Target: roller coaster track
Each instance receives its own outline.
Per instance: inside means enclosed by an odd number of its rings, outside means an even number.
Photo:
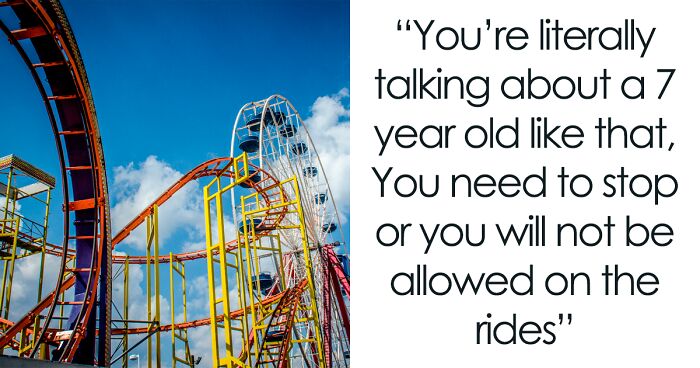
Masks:
[[[63,193],[64,212],[63,229],[64,235],[61,254],[60,275],[51,300],[42,302],[48,310],[39,336],[44,337],[54,316],[55,307],[61,303],[69,303],[72,308],[68,322],[67,337],[56,352],[53,359],[88,364],[95,364],[95,336],[98,340],[97,364],[104,365],[111,349],[108,324],[110,320],[111,304],[111,285],[110,228],[107,184],[102,146],[91,92],[83,62],[63,8],[57,0],[14,0],[0,3],[0,8],[9,7],[16,17],[20,28],[12,29],[0,21],[0,28],[17,51],[29,70],[37,86],[48,114],[58,153]],[[73,302],[61,302],[59,296],[71,288],[75,290]],[[75,268],[68,268],[69,245],[74,244]],[[0,346],[7,346],[14,328],[10,328],[0,339]],[[40,344],[36,344],[28,356],[34,356]],[[33,61],[27,48],[32,48],[37,59]],[[98,301],[100,326],[96,328]]]
[[[233,178],[236,172],[230,170],[229,166],[232,162],[232,158],[227,157],[212,159],[201,164],[190,171],[173,184],[115,235],[112,241],[114,247],[127,238],[131,232],[144,222],[155,206],[161,206],[177,192],[190,182],[200,178],[216,176]],[[260,172],[261,180],[255,182],[249,181],[249,185],[261,194],[266,204],[270,204],[271,200],[267,192],[268,188],[278,185],[278,180],[266,172],[251,164],[251,172]],[[195,251],[173,254],[173,259],[177,261],[187,261],[207,257],[205,249]],[[283,217],[270,215],[266,219],[267,228],[272,229],[282,221]],[[146,264],[146,256],[128,256],[129,264]],[[113,255],[114,264],[121,264],[125,262],[127,257],[120,255]],[[156,263],[166,263],[170,261],[169,256],[160,256]],[[227,244],[227,250],[234,250],[237,243],[235,239]],[[267,233],[262,231],[261,235]]]
[[[161,331],[170,331],[173,327],[187,329],[202,326],[209,325],[211,321],[209,317],[205,318],[182,323],[162,325],[157,328]],[[140,328],[118,329],[112,329],[112,335],[137,334],[147,333],[153,331],[153,329],[148,327],[138,327]],[[261,305],[268,306],[278,302],[284,295],[284,293],[277,293],[268,297],[261,301]],[[230,318],[237,318],[243,315],[244,311],[242,308],[229,312]],[[216,317],[217,322],[223,320],[224,315],[222,314]]]
[[[112,243],[115,246],[128,237],[131,232],[144,222],[155,206],[164,204],[178,191],[190,182],[203,177],[215,176],[232,177],[236,174],[228,168],[233,158],[226,157],[213,159],[200,164],[182,177],[172,185],[132,220],[113,238]],[[56,293],[51,293],[24,316],[11,326],[4,335],[0,336],[0,346],[5,346],[22,330],[28,328],[42,311],[50,307]],[[258,171],[262,173],[262,180],[249,184],[262,194],[268,193],[265,188],[279,184],[275,178],[251,165],[253,171]],[[202,258],[206,257],[206,250],[198,250],[198,251],[174,254],[173,258],[181,261]],[[58,288],[60,294],[72,286],[77,281],[73,275],[65,278]],[[272,229],[283,220],[283,216],[272,215],[267,218],[268,228]],[[129,264],[146,264],[146,256],[128,256]],[[177,325],[178,328],[188,328],[210,323],[208,318],[205,323],[194,321]],[[124,263],[127,257],[115,255],[113,259],[114,264]],[[57,341],[58,336],[55,332],[47,335],[46,341]],[[165,263],[170,261],[169,256],[163,256],[158,258],[158,263]],[[140,328],[129,329],[128,333],[133,334],[142,333]],[[236,240],[228,244],[229,251],[236,248]],[[261,197],[269,204],[269,198],[267,194]],[[270,298],[270,303],[278,300]],[[260,232],[261,236],[265,234],[265,230]],[[120,334],[124,333],[120,330],[115,330]]]
[[[182,177],[168,188],[140,213],[135,217],[113,238],[112,243],[115,247],[129,236],[133,230],[143,223],[154,207],[164,205],[176,193],[189,183],[201,178],[214,176],[233,177],[235,173],[227,168],[233,159],[228,157],[211,159],[197,166]],[[11,327],[0,339],[0,346],[7,344],[17,334],[30,326],[36,316],[49,307],[55,293],[51,293]],[[262,194],[268,193],[265,189],[278,183],[275,178],[252,165],[252,171],[258,171],[262,173],[262,180],[248,183],[257,191]],[[197,259],[206,257],[206,250],[197,250],[197,251],[173,254],[173,259],[184,261]],[[210,318],[203,319],[174,324],[175,328],[186,329],[210,324]],[[148,327],[111,330],[111,335],[138,334],[150,332]],[[349,296],[349,286],[337,258],[333,252],[334,272],[340,272],[343,288]],[[75,277],[67,277],[58,289],[63,292],[75,284]],[[281,298],[281,293],[272,294],[261,302],[265,306],[273,304]],[[129,264],[146,264],[146,256],[128,256]],[[270,215],[267,220],[272,223],[267,228],[272,229],[282,221],[283,216]],[[44,341],[52,342],[61,341],[56,331],[49,331]],[[113,255],[113,263],[118,264],[124,263],[128,257],[120,255]],[[237,240],[227,243],[227,250],[234,250],[237,246]],[[230,312],[231,318],[236,318],[244,312],[240,309]],[[158,330],[167,331],[172,328],[173,324],[159,326]],[[165,263],[169,261],[169,256],[160,256],[157,263]],[[263,195],[267,205],[271,204],[268,196]],[[268,231],[262,230],[259,235],[264,235]],[[219,315],[216,319],[221,320],[224,315]],[[332,250],[332,244],[325,248]]]
[[[204,177],[215,176],[234,177],[234,172],[228,169],[232,159],[227,157],[209,160],[197,166],[173,184],[132,220],[114,237],[112,244],[115,246],[128,237],[132,231],[142,224],[155,206],[163,205],[178,191],[190,182]],[[49,295],[16,323],[3,322],[11,328],[0,340],[0,344],[5,344],[17,350],[18,342],[12,338],[24,329],[31,335],[30,326],[36,316],[49,307],[56,292]],[[334,243],[322,247],[323,253],[327,260],[328,270],[338,302],[343,303],[340,287],[349,298],[350,292],[349,283],[342,269],[342,265],[333,251]],[[260,301],[261,306],[273,306],[278,303],[272,316],[272,326],[276,326],[283,321],[289,321],[289,315],[293,315],[294,308],[286,298],[287,294],[306,284],[281,292],[275,287],[267,298]],[[263,338],[263,348],[271,351],[286,352],[289,346],[288,335],[283,339],[279,339],[281,329],[268,329]],[[187,329],[211,324],[210,317],[186,322],[164,325],[160,325],[154,329],[161,331],[169,331],[173,328]],[[260,193],[267,193],[266,188],[277,184],[277,180],[263,172],[263,180],[256,182],[248,182]],[[151,326],[123,329],[112,329],[111,334],[116,336],[127,334],[143,334],[155,331]],[[172,257],[182,260],[191,260],[206,257],[205,250],[176,254]],[[52,329],[47,331],[43,341],[53,343],[64,340],[59,331]],[[283,364],[283,354],[272,354],[273,358],[259,359],[260,362]],[[67,277],[60,287],[58,292],[64,292],[75,283],[76,277]],[[128,256],[129,264],[144,264],[146,260],[145,256]],[[229,312],[229,318],[237,318],[244,314],[243,308]],[[267,228],[273,228],[282,221],[282,216],[271,216],[272,224]],[[349,316],[342,314],[342,322],[349,337]],[[114,263],[124,263],[127,257],[114,255]],[[238,247],[235,240],[228,243],[228,252]],[[164,263],[170,257],[160,257],[159,263]],[[268,196],[263,196],[267,204],[271,204]],[[218,315],[216,320],[221,321],[224,315]],[[263,171],[252,166],[252,171]],[[343,304],[341,311],[346,311]],[[284,308],[286,314],[281,314]],[[292,304],[299,302],[292,300]],[[261,235],[266,233],[261,231]]]
[[[287,356],[289,349],[296,312],[301,300],[307,281],[308,280],[304,279],[293,287],[284,291],[280,300],[273,312],[261,343],[261,349],[257,351],[256,367],[264,366],[268,364],[281,368],[287,366]]]

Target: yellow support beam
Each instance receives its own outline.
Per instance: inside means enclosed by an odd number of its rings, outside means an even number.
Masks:
[[[124,329],[128,331],[129,311],[129,257],[128,254],[125,258],[124,266],[123,279],[123,307]],[[122,365],[124,368],[128,367],[128,359],[129,341],[128,336],[130,335],[126,332],[123,336],[122,355],[123,353],[122,361]]]
[[[246,260],[246,273],[238,273],[247,283],[248,297],[251,301],[256,299],[261,300],[259,277],[255,286],[252,281],[253,277],[261,271],[260,259],[270,253],[260,254],[271,248],[277,274],[281,280],[282,291],[286,285],[284,265],[282,256],[283,252],[279,240],[280,234],[287,234],[286,238],[297,239],[301,243],[295,245],[302,249],[305,275],[308,282],[305,290],[311,305],[306,308],[299,308],[299,313],[310,310],[310,316],[296,314],[294,326],[301,325],[302,329],[313,332],[310,338],[304,339],[294,339],[297,343],[301,342],[313,344],[317,355],[318,367],[325,367],[325,361],[320,336],[320,328],[315,286],[313,282],[313,271],[306,230],[306,226],[300,199],[300,195],[297,178],[291,177],[267,189],[266,193],[255,192],[246,196],[241,197],[240,201],[242,210],[243,224],[254,224],[256,219],[266,215],[276,210],[284,209],[286,214],[296,214],[288,224],[276,226],[274,235],[278,241],[276,249],[262,243],[266,236],[258,236],[255,226],[244,226],[242,237],[239,233],[239,256],[241,261]],[[262,345],[262,332],[253,334],[253,343],[249,350],[256,353],[248,356],[248,362],[251,366],[269,365],[270,355]],[[256,330],[265,331],[267,327],[267,317],[273,310],[266,310],[258,303],[251,302],[249,306],[245,305]],[[270,197],[274,196],[278,201],[271,205],[264,205],[263,195]],[[253,361],[259,357],[262,361]],[[292,195],[286,192],[291,189]],[[242,304],[247,301],[242,299]]]
[[[313,325],[315,336],[316,349],[318,356],[319,367],[325,367],[324,349],[321,340],[320,323],[315,286],[314,285],[313,270],[306,232],[303,210],[299,201],[299,190],[297,178],[293,177],[294,188],[295,192],[295,199],[298,209],[299,223],[299,227],[303,244],[304,259],[306,267],[306,276],[308,281],[307,286],[310,295],[312,315],[314,320]]]
[[[148,336],[147,353],[147,364],[148,368],[152,368],[153,362],[153,340],[155,340],[155,363],[157,367],[161,367],[161,334],[159,329],[161,320],[160,313],[160,284],[159,251],[158,218],[158,206],[154,205],[151,213],[146,219],[147,240],[146,247],[147,298],[147,318],[150,323],[148,329],[157,329],[154,334]]]
[[[169,254],[169,265],[171,314],[171,349],[172,367],[176,368],[179,362],[193,368],[194,364],[190,350],[187,335],[187,330],[180,330],[175,327],[175,323],[187,323],[187,309],[186,286],[185,265],[183,262],[174,260],[172,251]],[[176,274],[180,275],[181,279],[182,300],[183,312],[183,321],[175,321],[175,288],[174,275]],[[177,357],[177,339],[184,343],[185,358]],[[176,334],[176,329],[179,332]]]
[[[10,251],[10,258],[5,260],[3,271],[3,277],[2,290],[0,298],[0,305],[2,312],[2,318],[7,319],[9,318],[12,284],[17,256],[17,250],[18,234],[20,223],[19,219],[2,220],[4,225],[10,224],[9,228],[13,229],[10,233],[6,233],[8,228],[6,225],[4,234],[10,234],[12,241],[12,245]]]
[[[43,292],[43,283],[46,253],[47,236],[51,198],[51,191],[54,186],[54,180],[47,174],[40,171],[30,164],[12,155],[0,158],[2,162],[0,173],[4,180],[0,181],[1,195],[4,199],[0,205],[0,257],[3,261],[2,282],[0,288],[0,317],[8,320],[10,315],[14,276],[18,259],[35,254],[39,255],[39,272],[37,279],[37,302],[41,301]],[[34,348],[38,341],[38,331],[40,323],[40,316],[36,315],[30,327],[22,330],[19,335],[17,348],[19,356],[26,356],[28,352]],[[24,209],[31,213],[43,213],[43,218],[29,218],[19,213],[20,201]],[[47,347],[44,343],[41,347],[41,356],[47,356]],[[30,285],[18,285],[24,289]],[[45,199],[40,198],[42,193],[46,195]],[[33,182],[27,186],[27,179]],[[0,354],[5,351],[2,347]]]
[[[247,154],[243,154],[234,158],[227,168],[233,171],[234,177],[230,184],[222,187],[221,177],[217,176],[207,185],[203,189],[205,226],[205,236],[207,259],[207,275],[209,287],[210,323],[211,329],[212,361],[214,367],[245,367],[246,365],[235,356],[231,331],[239,330],[241,327],[234,326],[235,321],[230,318],[229,313],[232,309],[229,297],[228,272],[229,268],[237,269],[238,265],[227,262],[226,242],[225,238],[223,204],[222,195],[226,192],[232,190],[235,186],[248,179],[250,175]],[[220,332],[224,334],[223,339],[225,344],[222,358],[219,349],[219,338]],[[221,304],[223,317],[222,324],[215,320],[218,313],[217,305]],[[217,298],[217,279],[220,283],[221,298]],[[247,330],[246,320],[242,320],[242,328]],[[213,209],[215,213],[215,223],[213,223],[211,214]],[[212,230],[212,225],[215,225],[215,234]],[[216,234],[216,243],[213,239]]]
[[[227,242],[225,238],[223,198],[229,193],[233,196],[233,187],[248,179],[250,173],[247,164],[247,155],[243,154],[234,159],[230,168],[235,174],[229,185],[222,185],[220,177],[216,177],[203,188],[207,269],[210,308],[212,357],[213,367],[239,367],[270,366],[268,362],[280,358],[279,353],[269,352],[263,345],[268,328],[276,304],[262,303],[267,296],[260,278],[261,272],[270,272],[277,288],[276,292],[283,292],[288,286],[287,274],[294,274],[295,263],[286,262],[282,240],[295,239],[299,241],[290,250],[299,254],[297,278],[309,280],[303,290],[303,300],[294,317],[293,330],[287,333],[306,334],[290,340],[297,349],[293,354],[314,352],[317,367],[325,368],[312,265],[297,178],[293,177],[271,185],[267,185],[263,190],[241,197],[239,202],[243,227],[235,223],[239,246],[227,253]],[[231,271],[235,275],[238,305],[234,305],[230,297]],[[275,223],[275,229],[266,228],[262,233],[252,225],[266,217],[265,227]],[[234,309],[243,310],[242,317],[232,319],[229,314]],[[289,217],[282,222],[269,220],[284,215]],[[241,350],[235,352],[234,342],[240,342]],[[281,354],[293,355],[289,348]],[[215,320],[217,315],[224,315],[220,321]]]

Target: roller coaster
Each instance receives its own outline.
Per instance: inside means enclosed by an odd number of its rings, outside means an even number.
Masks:
[[[323,166],[304,122],[292,104],[280,94],[242,106],[233,125],[229,157],[212,159],[200,164],[180,178],[120,230],[112,232],[107,175],[94,103],[80,52],[65,13],[58,0],[6,0],[0,3],[0,28],[29,71],[41,96],[55,141],[60,169],[59,180],[13,154],[0,159],[0,259],[4,263],[0,306],[0,365],[76,364],[127,367],[135,349],[147,347],[147,366],[196,366],[201,358],[192,353],[189,331],[194,328],[210,328],[211,352],[203,352],[215,367],[348,367],[350,335],[348,256],[340,218]],[[168,201],[191,182],[202,183],[202,214],[199,225],[205,240],[201,250],[179,252],[174,240],[161,247],[159,216],[169,210]],[[36,306],[30,307],[12,305],[12,292],[28,286],[13,283],[17,262],[28,259],[39,260]],[[187,318],[187,270],[205,270],[208,295],[209,317],[191,320]],[[62,202],[62,242],[48,241],[49,212],[53,189],[58,188]],[[145,313],[130,308],[129,291],[135,287],[145,290]],[[127,240],[144,242],[145,254],[131,255],[114,248]],[[55,285],[44,285],[46,272],[57,272]],[[58,260],[58,271],[44,267],[50,257]],[[135,272],[145,275],[145,282],[129,276]]]

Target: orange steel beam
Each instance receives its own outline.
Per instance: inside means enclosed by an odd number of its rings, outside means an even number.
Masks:
[[[35,27],[19,29],[12,31],[13,36],[18,40],[33,38],[39,37],[47,35],[46,30],[40,26]]]
[[[4,339],[10,339],[22,330],[26,328],[30,323],[14,324],[10,321],[0,320],[0,324],[9,325],[11,329],[0,339],[0,343],[6,343]],[[210,318],[206,318],[186,322],[174,324],[174,328],[187,329],[210,324]],[[153,331],[147,327],[139,327],[141,328],[118,329],[112,329],[112,334],[115,335],[147,333]],[[49,294],[38,306],[28,313],[32,318],[22,318],[30,321],[35,316],[49,305],[54,293]],[[273,304],[283,297],[284,292],[280,292],[263,299],[259,304],[266,306]],[[75,277],[70,277],[63,282],[61,289],[61,293],[73,285],[75,281]],[[57,331],[52,331],[45,340],[49,342],[61,341],[63,338],[57,335]],[[237,318],[243,315],[244,311],[243,308],[229,312],[230,318]],[[161,325],[156,329],[162,331],[171,331],[173,324],[167,325]],[[301,287],[306,286],[307,280],[305,279],[300,282]],[[216,321],[223,320],[223,314],[217,316]]]
[[[11,1],[0,2],[0,7],[13,6],[20,5],[24,3],[22,0],[9,0]]]
[[[18,322],[13,324],[0,338],[0,346],[7,346],[17,334],[28,327],[33,322],[35,317],[39,315],[41,311],[49,307],[57,291],[54,291],[48,295],[22,318]],[[69,278],[65,279],[58,290],[59,294],[64,292],[75,284],[75,276],[71,275]]]
[[[229,169],[228,165],[233,159],[229,157],[212,159],[200,164],[182,177],[167,189],[156,199],[114,236],[112,243],[114,247],[128,237],[131,232],[144,222],[146,217],[152,212],[152,208],[156,205],[161,206],[179,190],[191,181],[204,177],[217,176],[232,177],[236,174]],[[270,200],[265,190],[279,183],[277,179],[260,168],[250,164],[251,170],[260,172],[263,179],[256,183],[250,182],[253,188],[262,194],[263,200],[269,204]],[[173,259],[179,261],[187,261],[206,257],[206,250],[202,249],[173,255]],[[282,221],[286,211],[278,211],[273,213],[267,213],[263,223],[267,220],[273,220],[272,229]],[[146,256],[137,256],[129,255],[129,264],[146,264]],[[113,263],[120,264],[125,262],[127,256],[113,255]],[[227,243],[227,252],[236,249],[238,243],[234,240]],[[161,256],[157,259],[157,263],[166,263],[170,261],[169,256]],[[264,235],[270,231],[263,231],[259,235]],[[273,183],[263,187],[263,183]]]
[[[138,215],[133,219],[121,230],[113,237],[112,245],[114,246],[122,241],[135,229],[144,222],[146,217],[152,212],[152,208],[156,205],[160,206],[185,185],[191,181],[204,176],[212,176],[225,174],[228,169],[223,169],[234,159],[229,157],[224,158],[214,158],[199,165],[186,174],[164,192],[160,196]]]

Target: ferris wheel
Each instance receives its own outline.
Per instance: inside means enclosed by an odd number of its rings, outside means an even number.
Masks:
[[[311,281],[319,291],[316,295],[316,303],[321,311],[321,324],[333,345],[329,352],[340,367],[347,365],[349,339],[340,314],[346,313],[350,295],[331,297],[328,285],[330,281],[328,271],[329,260],[324,248],[338,248],[336,263],[346,264],[347,254],[340,215],[322,163],[306,125],[291,102],[281,95],[273,95],[266,99],[247,103],[239,111],[233,126],[230,151],[231,158],[245,151],[256,172],[251,173],[250,182],[240,186],[255,191],[254,185],[262,179],[258,172],[266,172],[280,180],[294,177],[298,183],[298,200],[302,207],[307,240],[311,251],[313,277]],[[285,259],[291,264],[287,267],[286,284],[290,288],[299,283],[303,277],[303,264],[299,249],[303,241],[301,232],[281,233]],[[242,227],[245,223],[237,221],[244,206],[232,196],[233,221]],[[288,212],[280,227],[301,222],[298,214]],[[295,193],[294,189],[288,187],[286,193]],[[338,303],[338,298],[347,299],[345,303]],[[267,272],[257,277],[269,277]]]
[[[254,165],[278,178],[297,177],[299,183],[301,200],[304,208],[308,235],[312,243],[318,246],[337,242],[341,246],[345,245],[339,213],[321,161],[317,153],[310,134],[298,112],[287,99],[279,95],[273,95],[266,99],[248,103],[241,108],[235,120],[231,142],[230,154],[232,158],[236,152],[246,152]],[[253,180],[259,180],[260,176],[253,175]],[[289,246],[293,248],[296,242],[289,242]]]

